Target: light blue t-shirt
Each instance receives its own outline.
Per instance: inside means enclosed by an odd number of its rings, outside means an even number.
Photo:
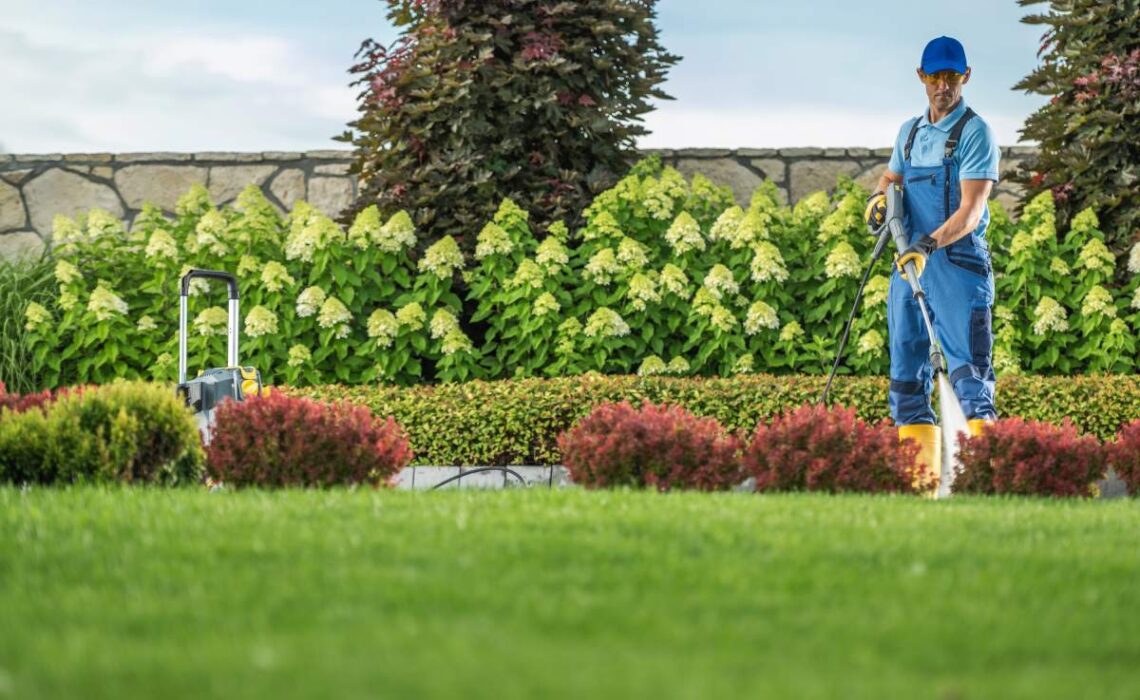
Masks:
[[[935,124],[929,123],[928,110],[924,109],[921,117],[908,119],[900,128],[888,167],[893,173],[902,174],[905,143],[915,119],[920,121],[910,155],[910,166],[915,167],[933,167],[942,165],[946,141],[953,126],[966,111],[967,107],[964,97],[952,112]],[[954,155],[959,171],[959,179],[978,179],[999,180],[1000,151],[992,130],[980,116],[975,115],[965,126]]]

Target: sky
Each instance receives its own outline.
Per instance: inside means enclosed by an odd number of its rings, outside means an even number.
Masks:
[[[0,150],[13,153],[310,150],[349,147],[333,140],[356,115],[356,88],[349,87],[354,53],[366,37],[388,44],[399,35],[387,22],[384,0],[328,0],[293,3],[263,0],[0,0]],[[675,100],[659,101],[644,122],[651,133],[638,142],[644,148],[720,147],[724,148],[889,146],[903,121],[926,107],[923,89],[914,73],[925,41],[945,33],[963,42],[974,74],[964,93],[968,103],[990,123],[1002,145],[1016,145],[1024,119],[1045,101],[1011,88],[1035,67],[1041,29],[1018,21],[1028,12],[1013,0],[961,0],[951,5],[916,0],[867,3],[831,0],[658,0],[658,24],[665,49],[682,57],[662,87]]]

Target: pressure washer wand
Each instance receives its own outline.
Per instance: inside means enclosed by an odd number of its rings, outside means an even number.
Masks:
[[[903,267],[905,274],[904,279],[909,283],[914,297],[920,308],[921,313],[930,341],[930,362],[935,376],[946,371],[942,352],[930,318],[925,296],[913,261],[909,261]],[[909,247],[909,240],[902,223],[903,204],[902,200],[903,194],[901,186],[893,183],[886,192],[887,204],[887,211],[885,227],[897,250],[900,254]]]

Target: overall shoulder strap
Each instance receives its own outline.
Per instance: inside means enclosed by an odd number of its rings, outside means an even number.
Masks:
[[[913,120],[904,148],[904,156],[903,161],[909,164],[911,151],[921,118],[921,116]]]
[[[965,112],[953,126],[945,144],[944,158],[952,158],[964,129],[967,124],[976,114],[970,107]]]

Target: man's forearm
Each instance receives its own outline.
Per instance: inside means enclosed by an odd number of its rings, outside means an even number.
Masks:
[[[948,246],[967,235],[976,229],[980,220],[981,213],[973,208],[967,209],[964,205],[957,210],[937,229],[931,235],[935,240],[940,248]]]

